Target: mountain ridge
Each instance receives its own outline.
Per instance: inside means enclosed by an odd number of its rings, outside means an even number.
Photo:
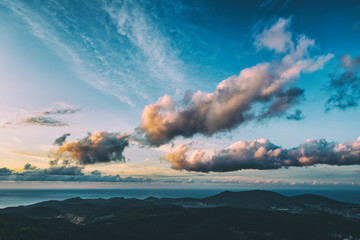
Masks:
[[[340,202],[316,195],[306,194],[290,197],[270,191],[256,190],[252,191],[233,192],[227,191],[205,198],[160,198],[150,197],[143,199],[117,197],[106,199],[99,198],[93,199],[72,198],[61,201],[46,201],[30,205],[0,209],[0,239],[13,240],[37,240],[41,239],[64,240],[76,239],[81,240],[95,240],[116,238],[115,239],[137,240],[168,239],[170,235],[174,240],[186,239],[191,240],[205,239],[209,240],[222,238],[232,240],[238,239],[251,240],[261,239],[274,240],[291,239],[295,240],[306,239],[360,239],[360,205]]]

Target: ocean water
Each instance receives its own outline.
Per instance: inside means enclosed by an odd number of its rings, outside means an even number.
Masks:
[[[11,207],[33,204],[38,202],[50,200],[63,200],[76,197],[80,197],[84,199],[105,198],[119,197],[144,199],[151,196],[159,198],[175,198],[186,197],[201,198],[211,196],[228,189],[0,189],[0,208]],[[360,204],[360,190],[333,190],[283,189],[270,189],[270,191],[274,191],[287,196],[292,196],[307,193],[315,194],[327,197],[336,200],[345,202],[358,203]],[[229,189],[232,191],[246,191],[243,189]]]

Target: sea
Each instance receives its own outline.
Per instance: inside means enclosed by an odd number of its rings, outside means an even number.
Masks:
[[[185,197],[202,198],[214,195],[226,190],[235,191],[248,191],[248,189],[169,189],[160,188],[162,189],[0,189],[0,208],[13,207],[33,204],[39,202],[51,200],[63,200],[71,198],[78,197],[85,199],[107,198],[118,197],[144,199],[150,196],[160,198],[180,198]],[[288,196],[293,196],[307,193],[319,195],[343,202],[356,203],[360,204],[360,190],[325,190],[303,189],[265,189],[267,190],[276,192]]]

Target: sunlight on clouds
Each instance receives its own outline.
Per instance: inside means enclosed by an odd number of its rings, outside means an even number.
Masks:
[[[360,138],[355,141],[353,135],[360,129],[356,123],[359,113],[317,113],[326,100],[320,85],[328,81],[328,91],[331,95],[325,108],[354,109],[358,106],[359,59],[353,35],[346,35],[347,26],[341,26],[343,33],[336,36],[319,22],[313,23],[309,20],[312,16],[289,12],[285,5],[299,4],[292,1],[285,3],[265,1],[261,4],[241,1],[234,3],[234,8],[228,4],[182,1],[102,0],[86,1],[56,0],[50,1],[0,0],[0,30],[4,29],[5,40],[0,40],[0,49],[9,49],[0,58],[4,82],[0,99],[0,166],[5,176],[3,181],[95,181],[97,186],[124,186],[118,183],[138,181],[153,186],[216,186],[220,187],[315,186],[350,184],[358,184]],[[335,55],[340,56],[340,65],[328,64]],[[300,30],[310,35],[297,34],[295,30]],[[259,9],[255,14],[248,9]],[[348,44],[339,44],[345,38]],[[339,27],[333,24],[332,30]]]
[[[190,100],[185,106],[180,102],[176,102],[168,95],[159,98],[156,103],[146,106],[141,117],[142,121],[137,130],[139,134],[144,134],[149,146],[159,146],[169,142],[179,136],[190,138],[197,134],[209,137],[219,132],[228,132],[248,122],[253,122],[283,116],[287,110],[300,101],[304,91],[294,86],[301,73],[310,73],[323,68],[324,64],[332,58],[333,54],[310,57],[309,52],[314,46],[314,41],[302,35],[296,42],[290,41],[290,46],[280,61],[264,62],[242,70],[238,76],[232,76],[219,83],[214,92],[209,93],[198,91],[191,95]],[[272,46],[263,45],[271,50]],[[281,30],[284,25],[279,26]]]
[[[322,164],[342,166],[351,165],[360,165],[360,137],[354,141],[338,144],[334,142],[328,142],[324,139],[308,139],[297,147],[289,149],[283,148],[272,143],[266,139],[262,139],[251,141],[239,141],[234,143],[228,147],[221,150],[217,151],[209,157],[205,156],[205,152],[198,149],[193,150],[193,154],[188,154],[189,146],[183,144],[176,147],[171,152],[166,154],[164,158],[170,162],[173,169],[180,170],[203,172],[225,172],[249,169],[255,169],[264,170],[294,167],[299,167]]]

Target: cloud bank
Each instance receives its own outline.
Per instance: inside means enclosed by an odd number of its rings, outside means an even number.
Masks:
[[[104,175],[99,171],[95,170],[89,174],[85,174],[82,167],[76,166],[55,166],[44,169],[39,169],[28,164],[24,168],[24,172],[17,172],[13,170],[6,168],[0,168],[0,181],[59,181],[70,182],[74,181],[79,182],[152,182],[152,178],[145,178],[121,177],[118,175]]]
[[[206,157],[205,152],[197,149],[189,156],[187,153],[190,148],[186,145],[180,145],[171,152],[165,155],[165,159],[172,163],[172,169],[201,172],[225,172],[246,169],[258,169],[260,170],[286,168],[291,166],[296,167],[306,166],[318,164],[339,165],[349,165],[360,164],[360,136],[357,140],[341,144],[333,142],[328,142],[324,139],[310,139],[295,148],[289,149],[282,148],[272,143],[266,139],[262,139],[251,141],[242,141],[236,142],[230,146],[217,152],[212,157]]]
[[[341,66],[346,70],[340,74],[330,74],[330,82],[328,88],[329,92],[333,93],[327,101],[325,106],[327,111],[328,111],[334,108],[345,110],[349,108],[359,106],[360,100],[360,56],[353,59],[348,55],[341,56]]]
[[[333,54],[309,57],[309,51],[314,45],[314,41],[303,35],[298,36],[296,40],[292,40],[292,34],[286,30],[291,20],[280,18],[274,25],[260,34],[255,44],[271,50],[273,49],[284,56],[278,61],[260,63],[252,67],[243,69],[238,76],[233,76],[219,83],[213,93],[207,93],[199,91],[191,95],[185,95],[186,100],[178,103],[168,95],[164,95],[154,104],[145,107],[141,116],[142,121],[137,131],[145,136],[149,145],[154,146],[159,146],[168,142],[178,136],[191,137],[196,134],[210,136],[216,133],[233,129],[246,122],[284,115],[287,110],[297,103],[302,96],[304,91],[293,86],[300,73],[310,73],[322,68],[327,61],[332,58]],[[280,42],[276,33],[282,33]]]
[[[111,162],[124,162],[125,158],[123,155],[124,148],[129,146],[129,134],[110,133],[104,131],[100,132],[90,133],[86,137],[77,141],[69,142],[65,142],[66,136],[61,146],[57,149],[56,154],[58,158],[65,159],[69,158],[73,160],[77,163],[85,165],[86,164],[106,163]],[[66,134],[60,137],[61,138],[67,135]],[[60,143],[61,141],[64,139],[60,139]]]

